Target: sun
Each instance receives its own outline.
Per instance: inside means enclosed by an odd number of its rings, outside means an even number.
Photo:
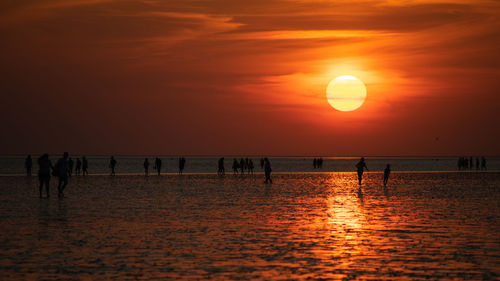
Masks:
[[[336,78],[331,81],[326,89],[326,93],[327,99],[330,105],[334,108],[340,111],[352,111],[358,109],[364,102],[366,98],[366,88],[363,82],[357,78],[353,76],[349,75],[344,75]]]

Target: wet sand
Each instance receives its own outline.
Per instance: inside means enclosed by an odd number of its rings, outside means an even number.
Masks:
[[[64,199],[57,199],[56,180],[51,181],[52,198],[38,199],[37,178],[27,179],[23,177],[0,177],[0,280],[168,280],[172,279],[193,280],[205,279],[222,280],[374,280],[498,280],[500,273],[500,173],[393,173],[387,188],[382,188],[382,173],[367,173],[365,183],[359,192],[354,173],[275,174],[273,185],[264,185],[260,175],[256,178],[226,176],[223,180],[213,175],[198,175],[150,177],[146,179],[142,176],[95,176],[71,179]]]

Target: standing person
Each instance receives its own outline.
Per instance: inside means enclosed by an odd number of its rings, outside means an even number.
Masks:
[[[84,155],[82,158],[82,175],[84,176],[88,175],[88,161],[86,157]]]
[[[148,176],[149,172],[149,162],[147,158],[145,158],[143,165],[145,172],[145,176]]]
[[[184,157],[180,157],[179,160],[179,175],[182,175],[183,173],[183,171],[185,167],[186,159]]]
[[[271,174],[271,170],[272,171],[270,162],[268,158],[264,158],[264,163],[265,181],[266,185],[268,182],[272,184]]]
[[[254,173],[254,164],[252,159],[249,159],[248,168],[248,172],[253,175]]]
[[[38,164],[39,168],[38,175],[40,184],[39,187],[39,194],[41,199],[42,197],[43,186],[45,185],[47,197],[48,199],[50,196],[49,187],[51,174],[50,172],[53,168],[50,160],[48,154],[44,154],[38,158]]]
[[[114,176],[115,174],[115,169],[117,162],[114,158],[114,156],[111,156],[110,159],[109,166],[111,170],[111,174],[109,175]]]
[[[159,177],[161,172],[162,161],[161,159],[157,157],[155,160],[155,164],[154,169],[156,169]]]
[[[316,169],[317,165],[317,160],[315,157],[313,160],[313,169]]]
[[[240,167],[241,175],[245,174],[244,173],[244,171],[246,168],[245,162],[243,158],[240,159],[240,165],[239,163]]]
[[[368,170],[365,161],[363,156],[358,163],[356,165],[358,177],[359,185],[361,185],[363,173],[365,168],[366,168],[367,172]]]
[[[233,159],[232,170],[233,168],[233,174],[238,174],[239,165],[237,160],[235,159]]]
[[[264,158],[260,158],[260,166],[262,170],[264,167]]]
[[[383,181],[384,187],[386,187],[391,171],[390,167],[390,163],[389,165],[388,163],[384,171],[384,177]]]
[[[64,197],[64,190],[66,187],[68,183],[68,152],[63,152],[63,157],[58,160],[56,164],[57,175],[59,179],[58,188],[58,196],[60,197]]]
[[[81,167],[82,163],[80,159],[78,157],[76,161],[75,173],[78,177],[80,175]]]
[[[219,176],[223,176],[225,175],[224,158],[225,157],[221,157],[218,161],[218,169],[217,173]]]
[[[71,157],[70,157],[68,161],[68,176],[71,177],[73,172],[74,161],[73,161]]]
[[[31,154],[30,156],[29,154],[25,160],[25,166],[24,164],[26,171],[26,173],[28,177],[31,177],[32,173],[32,161]]]
[[[486,158],[484,157],[485,156],[481,157],[481,170],[487,170],[486,162]]]

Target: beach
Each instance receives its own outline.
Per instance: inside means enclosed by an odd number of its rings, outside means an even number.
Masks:
[[[195,174],[180,176],[106,176],[72,177],[62,199],[57,199],[56,179],[51,182],[51,198],[38,198],[37,177],[0,176],[0,219],[2,230],[0,234],[0,277],[6,280],[286,280],[498,280],[500,272],[500,172],[433,172],[423,173],[401,172],[392,174],[387,188],[382,187],[382,172],[366,173],[362,188],[358,189],[355,173],[281,173],[273,175],[274,184],[264,185],[262,176],[224,176]]]

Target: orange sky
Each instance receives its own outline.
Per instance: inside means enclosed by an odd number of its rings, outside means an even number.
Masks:
[[[0,1],[0,115],[4,128],[0,142],[0,154],[16,154],[69,151],[75,154],[115,154],[236,155],[240,154],[357,156],[366,155],[500,155],[500,94],[500,1],[367,1],[221,0],[205,1],[183,0],[149,0],[137,1],[115,0]],[[354,75],[365,82],[368,96],[364,106],[353,112],[337,112],[327,102],[325,91],[330,80],[341,75]]]

